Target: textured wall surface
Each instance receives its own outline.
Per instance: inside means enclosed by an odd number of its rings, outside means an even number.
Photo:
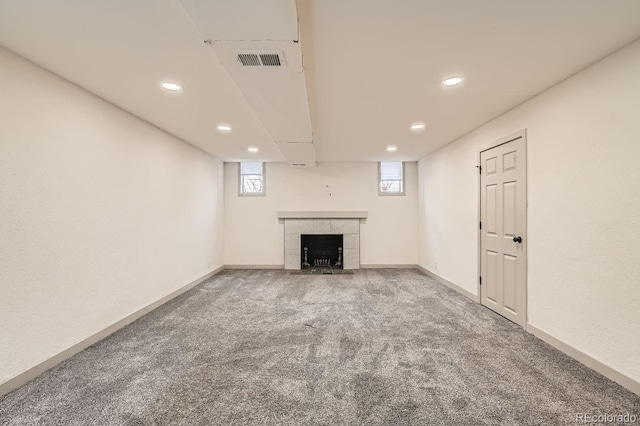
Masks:
[[[420,161],[419,241],[420,265],[477,295],[478,235],[478,161],[480,148],[526,127],[528,135],[528,323],[636,380],[640,381],[640,331],[640,291],[637,283],[640,272],[640,169],[637,164],[640,157],[640,42],[635,42],[522,105]]]
[[[378,172],[376,162],[346,163],[319,163],[317,168],[295,169],[285,163],[266,163],[266,197],[238,197],[238,163],[225,163],[225,263],[229,265],[284,265],[284,224],[276,218],[276,211],[368,211],[368,218],[360,224],[360,264],[417,264],[417,163],[406,163],[406,196],[378,196],[377,186]]]
[[[194,280],[223,265],[223,198],[223,167],[221,162],[42,69],[0,48],[0,227],[0,384]]]

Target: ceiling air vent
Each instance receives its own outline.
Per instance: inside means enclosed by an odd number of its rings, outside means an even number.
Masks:
[[[237,55],[237,59],[241,64],[243,66],[261,66],[261,64],[258,55],[254,54],[239,54]]]
[[[260,57],[261,63],[262,61],[263,66],[281,66],[281,63],[278,54],[261,54]]]
[[[238,51],[234,53],[239,64],[243,67],[284,67],[285,65],[283,52],[273,51]]]

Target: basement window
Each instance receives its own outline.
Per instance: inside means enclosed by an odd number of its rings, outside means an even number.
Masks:
[[[405,195],[404,184],[404,162],[380,162],[378,165],[378,195]]]
[[[241,162],[239,168],[239,196],[265,196],[265,171],[263,162]]]

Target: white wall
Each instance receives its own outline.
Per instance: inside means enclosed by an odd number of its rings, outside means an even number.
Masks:
[[[470,292],[477,294],[477,254],[478,149],[524,128],[528,134],[528,320],[533,326],[635,380],[640,382],[640,330],[640,244],[640,42],[636,42],[493,121],[427,157],[419,162],[420,265],[436,273]]]
[[[415,162],[406,163],[406,196],[377,196],[377,163],[373,162],[356,163],[319,163],[316,168],[301,169],[293,168],[285,163],[266,163],[266,197],[238,197],[238,163],[225,163],[225,264],[230,265],[284,265],[284,225],[277,220],[276,212],[287,210],[293,211],[326,210],[332,211],[365,210],[370,214],[365,223],[361,223],[360,258],[361,264],[387,265],[392,264],[417,264],[417,166]]]
[[[223,167],[221,162],[42,69],[0,48],[0,299],[0,384],[196,279],[223,265]]]

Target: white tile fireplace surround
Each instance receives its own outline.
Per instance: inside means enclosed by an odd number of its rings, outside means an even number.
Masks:
[[[301,234],[317,235],[328,234],[343,234],[343,257],[344,269],[359,269],[360,265],[360,219],[367,219],[368,211],[348,211],[336,212],[320,211],[298,212],[287,211],[278,213],[278,218],[284,221],[284,269],[289,270],[301,270]]]

